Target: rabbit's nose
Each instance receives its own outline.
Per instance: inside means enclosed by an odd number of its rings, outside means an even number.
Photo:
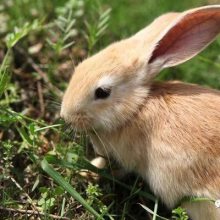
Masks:
[[[70,114],[70,112],[68,112],[68,110],[63,106],[61,106],[60,115],[60,117],[66,121]]]

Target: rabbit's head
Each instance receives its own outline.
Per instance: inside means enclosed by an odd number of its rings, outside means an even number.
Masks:
[[[197,54],[210,43],[214,40],[220,31],[220,5],[214,5],[194,9],[181,13],[170,13],[163,15],[156,19],[153,23],[130,38],[114,43],[93,56],[85,60],[77,66],[63,98],[61,110],[61,116],[69,123],[73,124],[76,128],[92,130],[93,129],[100,129],[104,131],[110,131],[119,127],[123,127],[125,123],[134,119],[147,100],[150,89],[150,82],[162,69],[180,64],[188,60]]]

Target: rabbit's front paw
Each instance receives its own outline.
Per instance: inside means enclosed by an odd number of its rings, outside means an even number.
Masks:
[[[100,175],[96,173],[89,170],[82,170],[79,172],[80,176],[81,176],[89,180],[99,181],[98,180],[100,179]],[[106,167],[106,159],[100,156],[95,158],[91,161],[91,163],[92,165],[99,169],[102,169]]]

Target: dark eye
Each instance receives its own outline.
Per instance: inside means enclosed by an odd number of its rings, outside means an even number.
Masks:
[[[95,92],[95,99],[105,99],[110,96],[111,92],[111,89],[109,88],[104,88],[100,87],[96,89]]]

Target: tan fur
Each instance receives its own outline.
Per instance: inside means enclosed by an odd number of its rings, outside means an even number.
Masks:
[[[161,196],[171,208],[181,198],[187,195],[200,195],[201,187],[212,193],[205,196],[215,198],[220,197],[219,189],[220,179],[220,145],[219,147],[220,139],[220,93],[213,90],[206,89],[193,85],[169,82],[167,83],[152,85],[152,89],[148,98],[145,102],[145,106],[141,108],[138,114],[132,118],[132,123],[129,123],[111,133],[99,132],[99,137],[92,135],[93,144],[99,147],[102,154],[106,154],[105,149],[109,155],[115,158],[128,170],[134,170],[139,173],[147,179],[155,193]],[[198,114],[201,109],[208,109],[207,114]],[[188,94],[190,90],[191,95]],[[198,127],[198,121],[200,122]]]
[[[195,85],[176,82],[157,83],[152,81],[153,77],[163,68],[176,65],[189,59],[198,53],[214,39],[220,31],[220,6],[211,6],[191,10],[183,13],[171,13],[163,15],[157,19],[153,23],[130,38],[115,43],[83,62],[76,68],[62,102],[61,116],[68,122],[73,124],[76,128],[86,130],[89,134],[93,143],[96,153],[105,157],[114,157],[127,171],[135,171],[147,181],[155,194],[170,208],[174,207],[183,197],[190,196],[205,197],[215,200],[220,198],[220,92],[212,89],[205,88]],[[220,220],[220,212],[213,203],[205,202],[197,203],[183,203],[193,220]],[[94,96],[97,87],[106,87],[112,89],[109,98],[96,100]],[[98,159],[92,162],[99,167]]]
[[[220,213],[219,209],[217,209],[213,203],[209,202],[197,202],[193,203],[186,203],[181,206],[186,209],[188,212],[191,218],[191,219],[196,220],[214,220],[219,219]]]

